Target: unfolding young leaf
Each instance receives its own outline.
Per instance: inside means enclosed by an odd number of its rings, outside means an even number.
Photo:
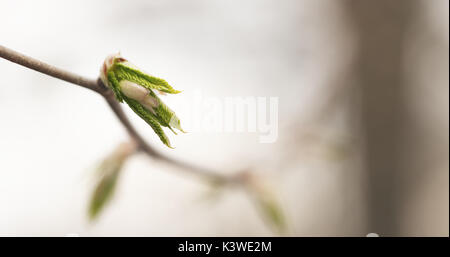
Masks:
[[[124,143],[118,146],[116,150],[101,162],[97,169],[96,176],[97,174],[97,183],[91,197],[88,211],[89,217],[92,221],[97,217],[107,204],[112,198],[124,163],[129,156],[135,151],[135,144],[131,142],[132,143]]]
[[[283,211],[279,202],[275,196],[274,192],[272,192],[268,186],[262,183],[254,178],[252,178],[247,185],[247,189],[250,196],[259,209],[265,220],[272,224],[280,233],[284,233],[286,229],[286,222],[285,217]]]
[[[182,92],[172,88],[165,80],[152,76],[142,71],[129,62],[118,54],[107,57],[102,67],[100,76],[104,84],[109,87],[113,91],[116,98],[119,102],[125,101],[131,109],[151,127],[165,145],[172,148],[168,138],[161,127],[166,127],[176,134],[174,128],[184,132],[180,124],[180,120],[172,110],[167,106],[163,102],[153,91],[175,94]]]
[[[280,232],[284,231],[286,227],[284,215],[282,211],[281,207],[276,199],[272,196],[265,195],[260,193],[255,195],[255,199],[256,203],[260,206],[262,212],[266,217]]]

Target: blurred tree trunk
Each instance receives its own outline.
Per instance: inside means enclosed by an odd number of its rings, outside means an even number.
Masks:
[[[394,236],[399,235],[400,204],[404,185],[401,181],[406,171],[400,162],[404,155],[402,147],[403,133],[408,130],[405,120],[407,116],[406,110],[405,89],[406,85],[403,66],[404,45],[405,33],[409,27],[416,2],[411,0],[350,0],[344,3],[350,19],[354,25],[357,44],[354,71],[357,79],[356,84],[360,88],[362,99],[362,132],[364,139],[368,180],[368,228],[368,232],[374,232],[384,236]]]

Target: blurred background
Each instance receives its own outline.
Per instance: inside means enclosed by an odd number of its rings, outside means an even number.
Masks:
[[[210,97],[253,96],[279,97],[278,140],[271,144],[259,144],[257,133],[194,132],[171,137],[175,150],[164,147],[148,126],[127,109],[127,113],[140,132],[159,150],[172,157],[204,166],[227,174],[248,167],[270,185],[284,212],[287,225],[286,236],[364,236],[372,232],[384,236],[449,236],[449,72],[449,2],[445,0],[338,0],[282,0],[252,0],[238,1],[203,0],[61,1],[1,0],[0,44],[64,69],[92,78],[96,78],[104,57],[119,50],[124,57],[153,74],[166,79],[184,93],[166,98],[182,121],[186,111],[175,106],[190,104],[189,93],[197,90]],[[94,224],[87,219],[87,207],[92,188],[93,171],[100,160],[127,138],[126,132],[101,97],[89,91],[0,59],[0,236],[63,236],[71,234],[87,236],[277,236],[242,190],[228,190],[212,200],[208,198],[209,186],[171,166],[139,154],[126,161],[114,198]]]

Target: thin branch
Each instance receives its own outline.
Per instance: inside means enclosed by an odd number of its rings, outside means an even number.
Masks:
[[[138,150],[143,152],[148,156],[167,163],[179,168],[180,170],[200,177],[206,180],[217,183],[234,183],[239,182],[241,176],[226,176],[212,170],[189,163],[188,163],[166,156],[159,152],[149,145],[137,131],[126,116],[121,106],[114,96],[111,90],[110,90],[104,85],[100,79],[89,79],[53,66],[0,45],[0,57],[33,70],[71,83],[91,90],[103,96],[111,109],[125,128],[132,140],[136,142],[138,146]]]
[[[88,79],[78,75],[61,69],[54,66],[50,65],[28,56],[22,54],[13,50],[0,45],[0,57],[1,57],[10,61],[34,70],[45,74],[71,83],[80,86],[87,88],[101,94],[107,89],[99,85],[96,80]]]
[[[110,107],[123,125],[126,129],[131,138],[136,141],[139,147],[138,150],[143,152],[150,157],[151,157],[178,167],[185,171],[189,172],[202,177],[212,182],[224,183],[239,182],[234,179],[239,177],[230,177],[222,175],[215,171],[214,171],[175,159],[174,159],[162,154],[149,145],[136,130],[130,122],[126,116],[121,106],[112,93],[112,91],[108,91],[110,94],[104,95],[105,99]],[[100,79],[98,83],[102,83]]]

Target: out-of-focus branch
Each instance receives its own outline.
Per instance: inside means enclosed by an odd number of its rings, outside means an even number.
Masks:
[[[120,104],[115,98],[112,92],[104,85],[100,79],[89,79],[67,71],[48,64],[0,45],[0,57],[15,63],[21,65],[39,72],[68,82],[91,90],[101,95],[107,102],[111,109],[120,121],[127,131],[132,140],[138,145],[137,150],[143,152],[148,156],[174,166],[183,171],[199,177],[210,182],[222,184],[235,184],[243,181],[244,176],[226,176],[221,174],[216,171],[178,160],[167,156],[157,151],[144,140],[131,123],[125,114]]]
[[[236,183],[241,181],[240,176],[231,176],[233,177],[222,175],[215,171],[207,169],[203,167],[197,166],[193,164],[174,159],[162,154],[149,145],[136,130],[130,122],[123,111],[121,106],[112,93],[112,91],[108,90],[108,94],[102,94],[110,107],[123,125],[126,129],[132,140],[136,141],[138,146],[138,150],[141,151],[150,157],[154,158],[180,168],[183,171],[197,175],[202,178],[214,183]],[[100,79],[98,83],[103,85]]]

